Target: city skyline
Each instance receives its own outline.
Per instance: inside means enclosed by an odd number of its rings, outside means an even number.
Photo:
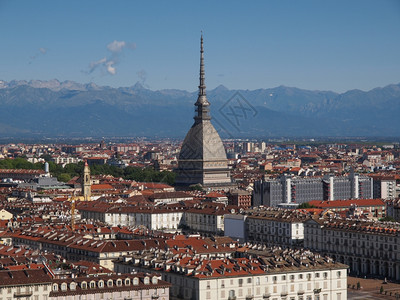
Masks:
[[[206,1],[199,3],[178,2],[173,4],[154,1],[149,3],[123,2],[114,3],[112,7],[105,2],[57,2],[1,1],[0,6],[0,27],[8,29],[4,32],[0,48],[2,52],[0,80],[70,80],[82,83],[94,82],[99,85],[116,87],[133,85],[139,81],[144,87],[154,90],[172,88],[194,91],[197,84],[198,58],[196,48],[198,37],[202,29],[206,43],[207,88],[212,89],[221,84],[231,89],[246,89],[269,88],[282,85],[314,90],[329,90],[341,92],[353,89],[367,90],[399,82],[398,76],[400,43],[395,37],[400,26],[400,4],[396,1],[333,1],[321,3],[317,1],[305,1],[298,3],[288,1],[243,3],[239,2],[214,3]]]

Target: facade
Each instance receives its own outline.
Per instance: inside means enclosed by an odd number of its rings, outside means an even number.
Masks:
[[[59,300],[104,299],[123,300],[127,299],[136,300],[151,300],[155,299],[164,300],[168,300],[170,284],[161,280],[160,276],[147,274],[135,273],[137,274],[102,275],[94,277],[83,277],[63,279],[54,279],[51,286],[51,290],[48,300]]]
[[[217,234],[222,234],[224,231],[224,215],[230,211],[223,205],[211,205],[200,205],[189,209],[185,211],[184,216],[184,223],[189,229],[197,232],[201,232]]]
[[[200,184],[205,187],[214,188],[222,188],[231,186],[231,180],[225,148],[218,133],[211,122],[211,117],[209,114],[209,108],[210,104],[207,99],[206,94],[203,46],[203,37],[201,37],[200,79],[198,99],[195,104],[196,108],[195,122],[187,134],[181,148],[178,159],[178,168],[174,171],[177,173],[176,182],[177,186],[186,186]]]
[[[184,210],[180,209],[182,207],[157,206],[153,207],[144,207],[130,206],[130,207],[106,205],[100,208],[101,207],[86,206],[80,205],[79,208],[82,218],[102,221],[114,226],[122,225],[127,226],[143,226],[150,230],[175,230],[179,228],[182,223],[182,221]]]
[[[399,229],[398,225],[394,226],[390,226],[374,222],[345,220],[339,219],[333,220],[325,219],[310,219],[304,223],[304,247],[332,257],[337,261],[349,265],[351,274],[357,275],[378,277],[391,279],[400,280],[400,248]]]
[[[50,299],[49,294],[51,290],[52,278],[49,272],[44,269],[29,269],[25,270],[0,270],[0,299],[6,300],[19,299],[48,300]]]
[[[396,180],[394,177],[374,176],[373,179],[373,196],[376,200],[378,198],[386,200],[391,200],[396,198]]]
[[[251,207],[252,203],[251,204],[252,197],[251,193],[245,190],[233,190],[228,192],[228,200],[230,205],[242,207],[246,209]]]
[[[391,217],[398,222],[400,221],[400,199],[396,199],[394,200],[386,201],[386,216]]]
[[[9,220],[13,218],[13,214],[8,211],[7,210],[3,208],[4,209],[0,209],[0,220]]]
[[[166,253],[162,251],[158,253],[144,253],[120,258],[114,262],[116,272],[128,272],[132,271],[161,273],[162,278],[172,284],[170,299],[181,299],[206,300],[228,299],[245,300],[250,299],[257,300],[290,299],[307,300],[316,299],[343,300],[347,299],[347,266],[339,263],[335,263],[329,258],[319,256],[308,251],[280,250],[272,248],[263,248],[259,245],[249,245],[248,252],[236,252],[233,257],[221,258],[216,257],[200,258],[196,255],[185,254],[177,255],[165,260]]]
[[[384,201],[380,199],[356,199],[354,200],[350,200],[318,201],[311,201],[308,203],[316,208],[327,209],[337,212],[350,210],[351,214],[357,214],[366,216],[370,218],[378,219],[382,218],[386,216],[386,205]]]
[[[225,228],[226,226],[225,236],[229,236],[232,238],[236,238],[247,242],[264,244],[269,246],[290,247],[299,247],[303,245],[304,237],[304,223],[308,218],[306,215],[292,210],[265,208],[258,207],[244,212],[225,216]]]
[[[150,300],[155,299],[168,300],[170,284],[161,280],[161,276],[140,273],[130,274],[106,275],[99,275],[88,277],[78,277],[72,278],[56,279],[53,273],[47,268],[42,269],[10,270],[4,270],[0,271],[0,299],[6,300],[19,299],[46,300],[57,300],[108,299],[123,300],[127,299],[138,300]]]
[[[24,245],[32,247],[34,249],[45,250],[60,255],[70,261],[77,261],[84,260],[96,263],[108,269],[113,269],[113,265],[112,261],[121,255],[125,255],[133,251],[138,251],[153,248],[162,247],[165,243],[160,239],[125,240],[97,240],[90,238],[85,238],[80,235],[76,235],[56,232],[49,232],[42,234],[35,234],[28,231],[16,233],[12,237],[12,241],[13,245]]]
[[[256,181],[254,185],[253,198],[253,206],[257,206],[262,205],[276,207],[281,203],[295,203],[300,204],[315,200],[335,200],[358,199],[371,199],[373,195],[373,179],[369,177],[356,174],[351,174],[348,176],[335,176],[329,175],[322,178],[318,177],[314,178],[285,176],[275,179]]]

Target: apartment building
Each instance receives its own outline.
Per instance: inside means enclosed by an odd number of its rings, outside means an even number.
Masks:
[[[247,242],[260,243],[270,246],[274,245],[282,247],[289,247],[300,246],[303,244],[304,236],[304,222],[310,217],[298,211],[288,210],[273,208],[259,207],[247,210],[240,213],[225,215],[225,236],[229,236],[233,238],[237,238],[241,241],[243,240]],[[241,234],[243,231],[243,237]]]
[[[137,274],[100,275],[95,277],[84,277],[60,279],[54,279],[51,286],[51,290],[48,300],[59,300],[106,299],[124,300],[128,299],[135,300],[154,300],[152,299],[168,300],[170,284],[161,280],[161,277],[154,274],[135,273]]]
[[[169,300],[169,291],[171,284],[161,280],[161,277],[155,274],[134,273],[132,274],[120,274],[100,275],[88,277],[72,277],[60,279],[56,279],[51,270],[46,268],[40,269],[12,270],[0,270],[0,299],[4,300],[21,299],[44,300],[60,300],[105,299],[126,300],[124,299],[141,300],[152,300],[154,299]]]
[[[304,247],[332,257],[337,261],[349,265],[351,273],[355,275],[372,276],[397,280],[400,280],[400,242],[399,235],[400,229],[398,224],[394,224],[341,219],[313,218],[308,220],[304,224]]]
[[[220,258],[200,258],[196,255],[185,253],[170,255],[165,251],[149,252],[122,257],[114,262],[115,272],[127,272],[132,271],[161,273],[163,280],[172,283],[170,299],[194,299],[198,300],[219,299],[255,300],[276,299],[286,299],[309,300],[313,299],[340,300],[347,299],[347,266],[333,261],[327,257],[322,257],[309,251],[299,250],[281,250],[277,248],[267,248],[254,244],[245,247],[246,251],[237,251],[234,257]]]
[[[315,200],[330,200],[353,199],[371,199],[373,195],[372,177],[363,176],[353,173],[348,176],[337,176],[329,175],[322,177],[302,177],[282,176],[276,179],[263,180],[254,182],[253,201],[253,206],[258,206],[262,205],[275,207],[282,203],[295,203],[299,204]]]
[[[28,269],[24,270],[0,270],[0,299],[6,300],[19,299],[48,300],[50,299],[49,294],[51,290],[52,278],[51,274],[45,269]]]

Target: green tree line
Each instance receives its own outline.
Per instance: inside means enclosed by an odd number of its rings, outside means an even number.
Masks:
[[[96,175],[111,175],[115,177],[121,177],[125,179],[146,182],[162,182],[171,185],[175,183],[175,173],[168,171],[156,171],[151,168],[144,168],[132,167],[120,168],[115,166],[105,165],[91,165],[91,174]],[[83,162],[67,164],[63,167],[62,165],[58,165],[51,161],[48,161],[50,173],[60,181],[67,182],[72,178],[76,176],[80,176],[83,172],[84,164]],[[15,159],[8,159],[0,160],[0,169],[29,169],[44,170],[44,163],[32,163],[22,158],[17,158]]]

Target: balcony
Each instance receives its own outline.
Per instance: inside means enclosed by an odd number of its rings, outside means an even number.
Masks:
[[[269,299],[271,296],[271,294],[269,293],[264,293],[263,295],[263,299]]]
[[[33,291],[18,291],[14,293],[14,298],[27,297],[31,297],[33,293],[31,292]]]
[[[154,293],[151,297],[151,299],[158,299],[159,297],[159,295],[155,294]]]
[[[320,287],[319,289],[315,289],[313,290],[314,294],[319,294],[320,293],[322,289]]]
[[[245,299],[247,300],[251,300],[255,297],[252,295],[247,295]]]

